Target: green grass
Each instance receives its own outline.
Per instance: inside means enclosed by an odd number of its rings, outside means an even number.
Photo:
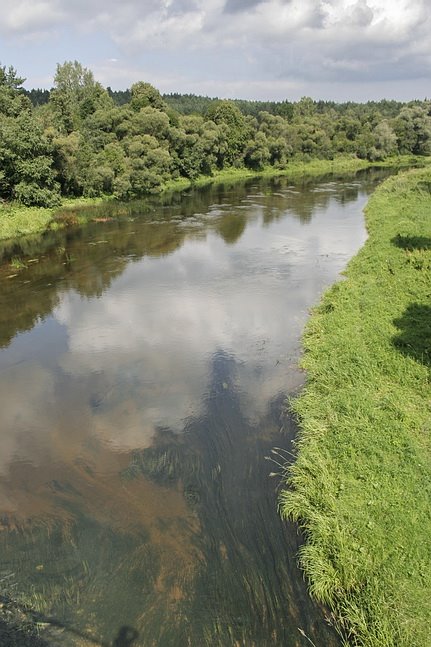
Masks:
[[[0,239],[4,239],[15,238],[20,236],[45,230],[49,225],[52,219],[53,210],[49,209],[34,207],[26,207],[15,203],[0,208]]]
[[[313,160],[309,162],[302,162],[294,161],[290,162],[286,168],[282,169],[271,166],[266,167],[259,171],[254,171],[243,167],[239,168],[232,167],[217,171],[211,176],[201,176],[192,182],[184,178],[170,181],[165,185],[166,189],[171,190],[188,188],[192,186],[203,186],[212,183],[221,183],[244,180],[256,177],[267,177],[286,176],[294,178],[299,176],[308,175],[321,175],[334,172],[346,172],[355,171],[372,166],[369,162],[357,158],[345,157],[340,157],[333,160]]]
[[[283,169],[271,166],[266,167],[259,171],[254,171],[244,168],[229,168],[216,172],[211,176],[201,176],[192,182],[184,178],[170,181],[163,186],[167,190],[181,190],[194,186],[201,186],[212,183],[222,183],[243,180],[255,177],[270,177],[285,176],[293,179],[303,176],[318,176],[333,173],[349,173],[373,166],[385,167],[402,166],[408,167],[427,164],[431,163],[431,158],[427,158],[406,155],[388,158],[385,162],[371,162],[348,156],[340,156],[330,160],[315,159],[308,162],[292,161]]]
[[[26,235],[43,232],[48,229],[53,229],[58,228],[59,224],[53,220],[58,208],[27,207],[14,202],[12,203],[5,203],[0,206],[0,240],[11,239]],[[75,199],[63,199],[62,203],[62,207],[72,208],[100,204],[108,198],[77,198]]]
[[[299,557],[314,597],[330,606],[337,620],[338,627],[348,645],[375,647],[428,647],[431,643],[431,320],[431,169],[404,172],[387,180],[373,194],[365,211],[369,238],[362,250],[350,263],[343,280],[332,287],[314,311],[305,332],[303,366],[307,372],[307,386],[292,406],[300,422],[296,461],[286,469],[285,487],[280,496],[281,514],[299,522],[307,538]]]
[[[212,176],[202,176],[192,182],[184,178],[169,181],[164,184],[161,192],[179,191],[212,183],[221,183],[237,181],[260,176],[269,177],[284,175],[293,179],[305,175],[312,175],[316,176],[331,173],[344,173],[356,171],[376,164],[350,157],[341,156],[333,160],[313,160],[309,162],[290,162],[285,169],[268,167],[257,173],[244,168],[230,168],[217,172]],[[4,203],[0,208],[0,240],[12,239],[31,234],[40,233],[49,229],[56,229],[62,226],[61,222],[55,218],[58,208],[48,208],[26,207],[17,203]],[[63,199],[61,208],[70,208],[71,212],[81,206],[88,206],[100,204],[108,200],[114,200],[110,195],[99,198],[87,198]],[[401,156],[378,164],[381,166],[408,165],[425,163],[423,158],[415,158],[411,156]],[[73,223],[78,224],[84,224],[85,218],[73,213]]]

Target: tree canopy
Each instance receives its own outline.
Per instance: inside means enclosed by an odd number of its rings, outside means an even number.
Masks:
[[[108,194],[124,200],[159,191],[167,180],[182,176],[193,180],[203,174],[211,175],[215,170],[233,166],[259,170],[269,165],[284,169],[292,160],[330,159],[339,154],[379,161],[397,153],[431,154],[431,104],[426,101],[416,101],[405,104],[386,100],[361,104],[350,102],[340,104],[303,97],[299,102],[228,101],[190,95],[163,95],[147,81],[138,81],[125,91],[106,89],[94,79],[93,73],[77,61],[67,61],[57,66],[52,90],[23,90],[24,81],[13,67],[0,66],[0,197],[4,200],[16,200],[29,205],[55,205],[62,196],[94,196]]]

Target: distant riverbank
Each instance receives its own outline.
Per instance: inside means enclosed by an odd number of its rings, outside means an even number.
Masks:
[[[340,157],[333,160],[315,160],[308,162],[292,162],[284,169],[278,169],[272,166],[258,172],[251,171],[244,168],[234,168],[226,169],[216,173],[212,176],[203,176],[192,182],[184,178],[168,182],[164,185],[162,193],[185,190],[194,186],[201,186],[211,183],[222,183],[256,177],[265,177],[288,176],[294,179],[304,175],[315,176],[331,173],[347,173],[373,166],[409,166],[423,163],[424,158],[416,158],[409,155],[389,159],[381,163],[373,163],[356,158],[346,157]],[[62,215],[58,217],[59,208],[26,207],[17,203],[3,204],[0,208],[0,240],[11,239],[30,234],[41,233],[49,229],[56,229],[72,223],[65,215],[67,209],[75,210],[82,206],[97,205],[113,199],[112,197],[88,198],[64,199],[61,207]],[[75,214],[72,220],[73,224],[84,224],[86,220],[85,216],[81,218]]]
[[[293,406],[300,423],[296,462],[286,470],[287,483],[280,500],[281,514],[299,522],[307,538],[299,559],[310,583],[311,595],[331,608],[347,644],[366,647],[428,647],[431,622],[431,393],[431,169],[420,169],[403,173],[385,181],[373,194],[365,211],[369,238],[362,250],[349,264],[345,278],[330,289],[312,315],[305,333],[303,365],[307,372],[307,385]]]

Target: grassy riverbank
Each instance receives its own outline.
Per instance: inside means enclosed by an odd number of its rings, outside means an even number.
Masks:
[[[308,538],[299,558],[310,583],[311,594],[331,607],[348,644],[372,647],[427,647],[430,643],[431,609],[431,248],[431,169],[420,169],[393,176],[377,189],[365,210],[369,240],[348,267],[345,278],[330,289],[312,315],[305,334],[303,365],[307,372],[308,384],[293,406],[300,420],[297,461],[286,471],[288,487],[281,495],[280,505],[283,516],[298,520]]]
[[[211,183],[222,183],[262,176],[267,177],[273,177],[283,175],[294,179],[304,175],[317,176],[329,173],[346,173],[377,165],[366,161],[349,157],[340,157],[333,160],[314,160],[310,162],[291,162],[285,170],[272,167],[256,172],[243,168],[238,169],[234,168],[226,169],[211,176],[203,176],[192,182],[184,178],[170,181],[164,185],[163,192],[185,190],[193,186],[201,186]],[[55,218],[58,208],[49,208],[27,207],[14,203],[0,205],[0,240],[11,239],[25,235],[39,233],[62,226],[62,222]],[[66,199],[62,202],[62,207],[74,209],[79,207],[100,204],[107,200],[113,200],[112,196],[104,198],[88,198]],[[423,158],[412,158],[412,156],[403,156],[390,159],[378,165],[383,166],[401,165],[408,166],[421,163]]]

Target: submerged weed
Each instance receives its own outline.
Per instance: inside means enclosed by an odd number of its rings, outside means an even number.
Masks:
[[[17,257],[14,257],[10,262],[10,266],[15,270],[21,270],[27,268],[27,266],[25,262],[21,259]]]

